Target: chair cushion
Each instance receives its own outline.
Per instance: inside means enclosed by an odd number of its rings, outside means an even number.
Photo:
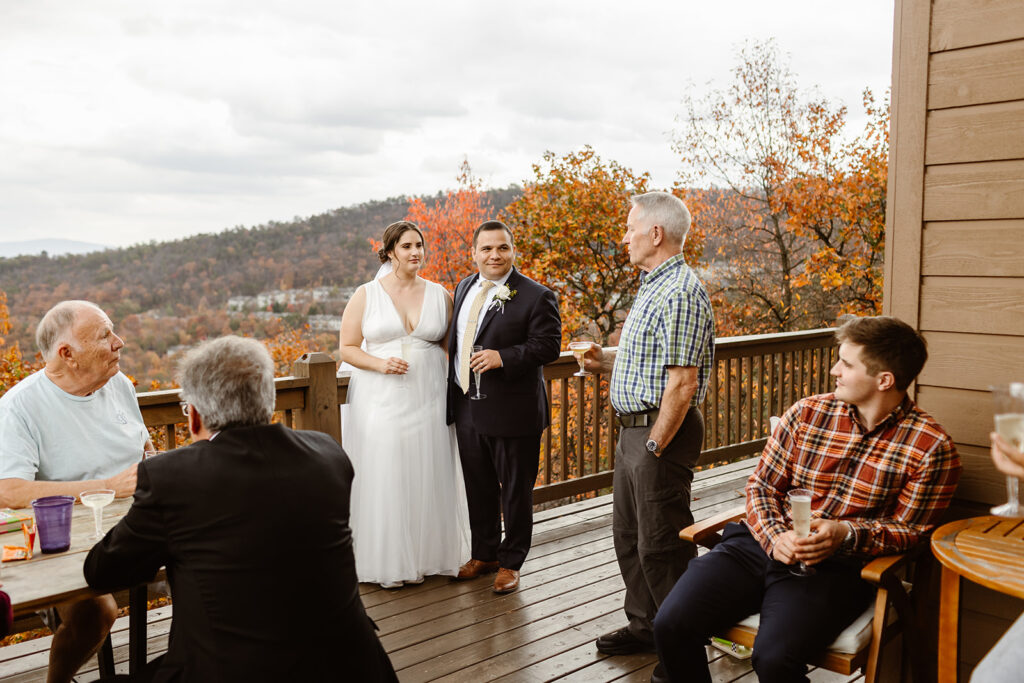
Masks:
[[[874,610],[873,601],[855,620],[842,631],[827,649],[845,654],[854,654],[858,652],[870,642],[872,631],[872,625]],[[758,613],[745,618],[737,625],[755,629],[759,627],[760,614]]]
[[[828,648],[829,650],[843,654],[855,654],[868,645],[871,639],[874,610],[874,602],[872,601],[863,612],[842,631]],[[758,612],[737,623],[739,625],[757,630],[760,616]],[[890,624],[896,620],[895,610],[890,610],[887,621]],[[912,588],[910,583],[903,580],[902,584],[905,591],[909,594]]]

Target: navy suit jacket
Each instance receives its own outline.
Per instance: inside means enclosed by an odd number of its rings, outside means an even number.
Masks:
[[[540,434],[549,424],[549,411],[542,366],[559,358],[561,339],[561,323],[556,295],[551,290],[523,275],[513,268],[506,282],[507,287],[517,293],[501,309],[495,306],[488,308],[479,323],[476,344],[499,351],[503,367],[482,373],[481,390],[488,397],[480,401],[468,401],[472,422],[477,433],[488,436],[513,437]],[[458,372],[454,362],[457,345],[457,319],[461,306],[471,304],[465,301],[467,293],[480,274],[475,274],[462,280],[456,287],[452,320],[449,336],[449,359],[447,417],[449,425],[454,421],[454,402],[462,389],[458,384]]]
[[[312,431],[295,431],[278,424],[224,429],[211,441],[204,441],[140,462],[134,502],[126,516],[88,554],[83,571],[90,586],[105,593],[151,580],[160,567],[166,567],[174,604],[168,651],[156,672],[155,681],[281,681],[322,680],[325,671],[335,671],[360,681],[397,681],[360,600],[349,523],[349,504],[353,467],[341,447],[328,435]]]

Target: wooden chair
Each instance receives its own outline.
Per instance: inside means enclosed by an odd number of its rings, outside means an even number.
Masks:
[[[832,645],[809,663],[845,675],[850,675],[863,668],[865,683],[874,683],[877,675],[880,656],[884,646],[903,629],[903,645],[904,661],[909,663],[913,682],[922,683],[926,678],[926,657],[919,644],[919,632],[906,585],[899,573],[909,571],[912,563],[916,582],[925,578],[916,575],[918,571],[927,571],[927,555],[924,562],[915,562],[928,546],[927,542],[922,542],[906,553],[875,558],[864,567],[861,573],[862,578],[878,587],[875,601]],[[714,547],[721,538],[720,532],[727,523],[745,518],[745,508],[740,507],[725,512],[683,529],[679,534],[680,538],[708,548]],[[753,617],[715,636],[752,648],[757,630]],[[849,652],[832,649],[838,645]],[[895,607],[895,614],[890,613],[890,606]]]

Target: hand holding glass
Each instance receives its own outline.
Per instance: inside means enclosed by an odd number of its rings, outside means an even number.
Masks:
[[[572,375],[575,376],[590,376],[593,374],[586,371],[584,365],[586,351],[591,348],[591,342],[587,341],[576,341],[568,343],[569,348],[577,360],[580,370]]]
[[[800,538],[807,538],[810,534],[811,511],[812,491],[805,489],[793,489],[787,493],[790,504],[795,534]],[[800,561],[798,567],[790,570],[793,575],[800,576],[811,576],[817,571]]]
[[[474,395],[470,395],[468,399],[475,400],[480,400],[486,398],[486,395],[480,393],[480,387],[481,373],[474,368],[473,373],[476,386],[476,391]],[[472,354],[474,355],[484,350],[482,346],[478,345],[472,346]]]
[[[91,490],[80,493],[79,497],[83,505],[93,510],[95,527],[94,534],[90,536],[90,540],[98,540],[103,537],[102,524],[102,509],[113,501],[115,496],[115,491],[107,489],[101,489],[97,490]]]
[[[1000,437],[1020,451],[1024,446],[1024,381],[992,387],[994,403],[994,414],[995,428]],[[1008,502],[990,509],[993,515],[1009,517],[1024,517],[1024,510],[1019,502],[1018,489],[1019,483],[1016,477],[1007,475],[1006,480]]]

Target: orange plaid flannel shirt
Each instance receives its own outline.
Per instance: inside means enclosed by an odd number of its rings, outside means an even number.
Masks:
[[[961,473],[961,463],[951,439],[931,417],[916,407],[909,397],[872,430],[866,433],[853,406],[826,394],[801,399],[788,410],[763,451],[761,459],[746,486],[746,524],[769,556],[778,536],[793,527],[786,492],[797,487],[812,490],[812,517],[850,522],[856,537],[851,553],[869,555],[887,554],[907,550],[932,528],[937,517],[950,503]]]

